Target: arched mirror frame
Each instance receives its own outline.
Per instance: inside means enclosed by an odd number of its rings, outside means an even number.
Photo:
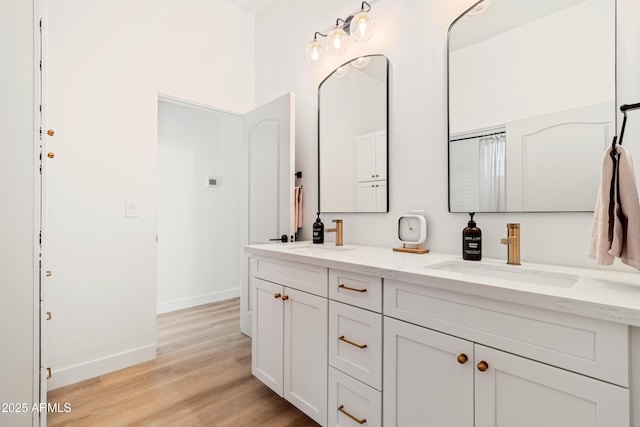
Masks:
[[[364,213],[385,213],[389,211],[389,161],[388,157],[389,145],[389,70],[390,66],[388,58],[382,54],[373,54],[358,57],[344,63],[329,74],[318,86],[318,202],[318,211],[325,213],[349,213],[353,212]],[[322,86],[338,73],[342,68],[363,58],[368,60],[377,59],[384,59],[383,69],[385,74],[384,79],[385,87],[383,91],[385,99],[382,106],[384,110],[383,114],[384,126],[376,131],[372,129],[366,133],[369,137],[378,139],[373,144],[379,148],[383,148],[383,155],[377,155],[379,168],[384,170],[373,174],[370,181],[355,181],[354,186],[360,182],[362,187],[367,186],[367,190],[375,191],[375,196],[378,197],[377,209],[328,208],[327,204],[323,205],[323,191],[327,189],[323,187],[323,172],[327,174],[330,169],[323,160],[329,156],[322,152],[328,141],[323,141],[323,118],[322,114],[323,108],[329,108],[322,100]],[[352,175],[358,175],[357,167],[353,166]],[[357,200],[353,200],[353,205],[357,204]],[[344,96],[355,96],[352,94],[346,94]],[[353,138],[352,134],[345,138]],[[326,192],[324,198],[326,199]]]

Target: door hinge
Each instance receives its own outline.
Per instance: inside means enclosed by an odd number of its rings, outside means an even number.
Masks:
[[[42,233],[40,230],[39,235],[39,243],[41,246],[42,242]]]

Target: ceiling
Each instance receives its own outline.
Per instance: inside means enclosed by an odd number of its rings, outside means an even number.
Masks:
[[[263,9],[270,4],[274,0],[226,0],[231,3],[250,13],[255,15],[259,13]]]

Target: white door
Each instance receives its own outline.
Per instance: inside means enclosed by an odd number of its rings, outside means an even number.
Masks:
[[[473,414],[474,410],[473,395],[473,343],[454,337],[393,319],[384,317],[384,339],[383,376],[384,389],[383,398],[383,426],[389,427],[437,426],[442,427],[474,427]],[[520,425],[516,423],[511,427]]]
[[[285,287],[283,298],[284,306],[284,398],[324,427],[327,422],[328,324],[328,299]]]
[[[40,273],[40,229],[41,225],[40,130],[41,122],[39,110],[41,105],[39,59],[39,19],[41,8],[41,1],[10,0],[2,2],[0,52],[3,62],[0,83],[0,115],[3,119],[0,129],[0,254],[0,336],[2,340],[0,355],[0,404],[7,405],[0,408],[0,424],[15,427],[39,425],[40,411],[32,411],[32,404],[40,403],[40,297],[39,293]]]
[[[291,241],[295,233],[294,219],[295,119],[295,98],[292,92],[246,113],[243,118],[242,200],[241,213],[242,217],[241,294],[241,331],[251,337],[251,304],[249,284],[249,256],[244,251],[244,245],[267,243],[284,235]]]
[[[475,345],[475,366],[484,361],[489,366],[483,373],[476,369],[475,378],[476,416],[475,427],[584,427],[588,426],[599,427],[626,426],[630,425],[629,390],[607,383],[480,345]]]

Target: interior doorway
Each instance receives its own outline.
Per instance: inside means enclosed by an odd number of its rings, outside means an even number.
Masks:
[[[157,313],[163,313],[240,296],[240,194],[241,168],[240,161],[241,115],[207,106],[167,96],[158,96],[158,143],[157,265]]]

